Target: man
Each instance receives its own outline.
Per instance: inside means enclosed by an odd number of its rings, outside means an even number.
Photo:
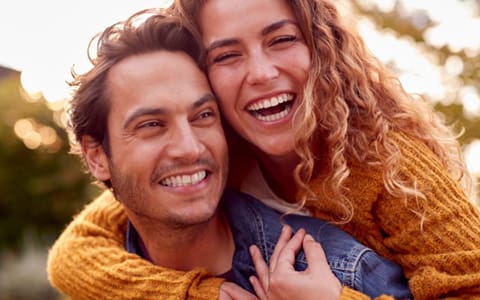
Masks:
[[[331,280],[375,297],[385,292],[402,298],[410,295],[401,270],[398,266],[378,256],[339,229],[316,219],[300,216],[282,216],[250,196],[230,191],[224,192],[227,175],[227,149],[216,98],[211,92],[207,79],[198,66],[202,52],[192,35],[173,18],[155,14],[139,25],[137,19],[146,16],[142,13],[106,29],[100,37],[93,69],[77,78],[74,84],[77,88],[71,103],[70,125],[77,147],[92,175],[112,190],[115,197],[123,206],[128,217],[126,248],[156,265],[182,271],[203,268],[213,275],[227,279],[252,292],[249,279],[255,272],[249,253],[249,245],[258,245],[263,257],[268,261],[282,229],[282,221],[299,231],[303,228],[321,242],[333,272],[318,280]],[[142,277],[134,271],[130,272],[132,266],[119,262],[116,272],[129,272],[118,281],[101,278],[103,295],[92,293],[85,297],[107,299],[134,276]],[[97,269],[103,267],[100,257],[100,266],[92,265],[91,273],[83,275],[88,283],[85,287],[59,286],[70,296],[86,295],[90,284],[95,285]],[[154,297],[165,297],[185,293],[172,289],[175,281],[185,280],[172,270],[165,278]],[[55,265],[53,257],[62,251],[62,242],[57,242],[49,257],[49,273],[61,272],[60,267]],[[254,297],[243,289],[231,285],[223,289],[236,298]],[[307,268],[307,260],[302,251],[292,263],[298,271]],[[122,298],[146,298],[146,295],[130,294],[128,290],[122,290]],[[102,239],[94,247],[104,247]]]

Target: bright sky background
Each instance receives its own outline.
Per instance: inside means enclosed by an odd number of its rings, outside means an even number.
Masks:
[[[81,69],[88,65],[86,48],[91,37],[113,23],[124,19],[133,13],[144,8],[157,7],[168,2],[168,0],[122,0],[118,1],[106,0],[46,0],[42,1],[34,0],[13,0],[9,1],[1,0],[0,5],[0,64],[21,71],[26,71],[22,75],[22,82],[27,91],[32,92],[42,91],[46,99],[52,101],[61,99],[69,92],[64,82],[69,78],[70,67],[74,64]]]
[[[70,79],[70,67],[75,64],[78,71],[85,71],[88,66],[86,55],[86,47],[91,37],[113,23],[124,19],[133,13],[141,9],[166,5],[170,0],[39,0],[1,0],[0,5],[0,65],[9,67],[22,71],[22,85],[30,93],[41,92],[47,101],[54,102],[68,97],[69,91],[65,81]],[[395,67],[405,88],[410,92],[426,93],[432,101],[448,101],[455,98],[463,103],[466,115],[480,118],[480,96],[476,87],[470,86],[460,87],[457,77],[463,70],[463,63],[459,57],[452,55],[444,66],[439,66],[436,62],[436,58],[407,38],[396,36],[394,32],[386,30],[378,30],[372,22],[367,19],[359,19],[358,29],[364,38],[368,47],[383,61]],[[437,23],[424,34],[428,44],[436,47],[447,46],[454,52],[463,50],[471,56],[480,55],[480,13],[472,0],[359,0],[360,4],[366,7],[377,7],[388,14],[399,1],[404,16],[411,18],[415,22],[422,22],[426,16]],[[480,177],[480,140],[466,148],[466,158],[471,170]]]
[[[1,41],[0,54],[0,64],[20,69],[34,65],[56,65],[60,62],[69,62],[85,55],[85,48],[90,38],[95,34],[114,22],[121,20],[141,9],[160,6],[163,2],[167,4],[168,0],[122,0],[118,1],[106,0],[45,0],[41,1],[33,0],[3,0],[0,4],[0,37]]]

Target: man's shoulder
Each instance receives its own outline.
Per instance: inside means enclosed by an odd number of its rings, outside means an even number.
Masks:
[[[277,214],[279,213],[262,203],[260,200],[248,194],[227,188],[224,192],[222,199],[222,205],[228,209],[226,210],[244,209],[248,209],[257,211],[259,210],[267,212],[271,212]]]

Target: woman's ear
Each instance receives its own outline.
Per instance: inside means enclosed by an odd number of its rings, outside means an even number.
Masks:
[[[81,145],[83,156],[91,173],[97,180],[101,181],[105,181],[110,180],[109,160],[101,144],[96,141],[89,135],[86,135],[81,138]]]

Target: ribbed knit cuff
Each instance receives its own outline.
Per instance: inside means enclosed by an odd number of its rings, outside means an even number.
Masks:
[[[340,300],[367,300],[371,299],[370,297],[360,292],[347,287],[343,287],[342,290],[340,297]],[[389,296],[383,295],[376,298],[374,299],[379,300],[394,300],[394,298]]]

